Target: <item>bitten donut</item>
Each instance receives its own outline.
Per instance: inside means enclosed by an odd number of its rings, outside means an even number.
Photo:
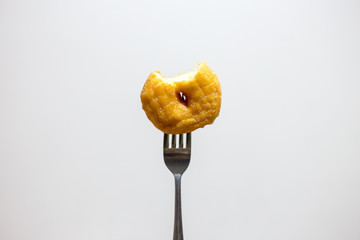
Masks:
[[[142,107],[150,121],[161,131],[168,134],[177,134],[188,133],[209,124],[212,124],[219,114],[221,105],[221,86],[218,78],[205,62],[198,64],[196,69],[184,74],[181,74],[172,78],[168,78],[161,75],[160,71],[152,72],[145,83],[141,93]]]

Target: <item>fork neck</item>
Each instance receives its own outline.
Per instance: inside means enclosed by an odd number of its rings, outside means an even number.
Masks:
[[[173,174],[176,181],[177,180],[181,180],[182,174],[176,173],[178,174]]]

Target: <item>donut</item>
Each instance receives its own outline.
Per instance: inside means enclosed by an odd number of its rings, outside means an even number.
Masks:
[[[206,62],[197,64],[197,68],[187,73],[182,74],[169,78],[162,76],[160,71],[155,71],[150,74],[142,89],[140,97],[142,103],[142,107],[148,118],[154,125],[158,129],[167,134],[179,134],[192,132],[197,129],[213,123],[220,113],[221,101],[221,88],[219,80],[215,73],[209,67]]]

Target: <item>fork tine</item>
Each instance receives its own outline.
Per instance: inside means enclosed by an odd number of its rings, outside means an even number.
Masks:
[[[169,148],[169,135],[168,134],[164,134],[163,148]]]
[[[179,137],[179,148],[183,148],[184,147],[183,140],[183,134],[180,134]]]
[[[191,132],[189,133],[187,133],[186,136],[186,148],[191,148]]]
[[[176,148],[176,134],[173,134],[172,137],[172,144],[171,142],[172,148]]]

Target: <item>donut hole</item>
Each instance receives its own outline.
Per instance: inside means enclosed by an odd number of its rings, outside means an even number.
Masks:
[[[180,102],[186,106],[188,106],[188,99],[186,95],[182,92],[181,91],[177,93],[177,98],[178,96],[179,102]]]

